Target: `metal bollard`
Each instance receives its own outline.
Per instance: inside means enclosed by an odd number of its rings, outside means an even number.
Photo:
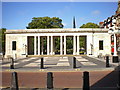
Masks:
[[[85,71],[84,73],[83,71],[83,90],[90,90],[89,81],[89,72]]]
[[[47,89],[53,89],[53,73],[52,72],[48,72],[47,75]]]
[[[76,59],[77,58],[73,57],[73,68],[76,68]]]
[[[11,59],[10,69],[14,69],[14,60],[11,56],[10,60]]]
[[[11,86],[11,90],[19,90],[18,85],[18,81],[17,72],[13,72],[12,75]]]
[[[109,56],[106,56],[106,67],[110,67],[109,62]]]
[[[42,57],[41,60],[41,69],[44,69],[44,62]]]

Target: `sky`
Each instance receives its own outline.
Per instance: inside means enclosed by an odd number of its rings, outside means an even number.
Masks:
[[[11,29],[26,29],[27,26],[31,21],[33,17],[46,17],[44,16],[53,17],[59,17],[61,19],[64,26],[64,28],[72,28],[73,26],[73,18],[75,15],[76,23],[77,28],[78,28],[83,24],[90,22],[92,22],[98,24],[99,24],[99,22],[103,21],[109,17],[110,17],[115,14],[115,10],[116,11],[118,6],[117,2],[2,2],[2,28]]]

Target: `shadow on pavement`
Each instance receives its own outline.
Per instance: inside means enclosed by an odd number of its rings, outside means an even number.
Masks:
[[[120,89],[118,89],[119,78],[120,78],[119,74],[120,68],[120,63],[119,66],[117,66],[114,70],[113,72],[112,70],[112,72],[108,74],[104,77],[92,85],[91,85],[90,89],[91,88],[90,90],[120,90]]]

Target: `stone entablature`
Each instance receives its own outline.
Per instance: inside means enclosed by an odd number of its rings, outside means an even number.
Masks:
[[[58,33],[56,32],[60,33],[64,33],[62,32],[67,33],[79,32],[82,33],[91,33],[89,32],[93,33],[94,32],[102,33],[106,32],[104,33],[108,32],[108,29],[104,29],[94,28],[78,28],[72,29],[73,28],[69,29],[30,29],[16,30],[6,30],[6,34],[10,34],[11,32],[11,34],[20,33]]]

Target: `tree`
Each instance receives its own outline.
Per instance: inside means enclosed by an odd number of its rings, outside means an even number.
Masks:
[[[99,28],[99,25],[98,25],[94,23],[89,22],[89,23],[84,24],[81,26],[79,27],[82,28]]]
[[[51,17],[53,18],[47,17],[33,17],[31,22],[30,22],[26,28],[29,29],[39,29],[44,28],[42,29],[49,28],[63,28],[62,20],[57,17]]]
[[[0,44],[0,53],[6,54],[5,53],[5,34],[6,28],[2,28],[1,30],[0,28],[0,42],[3,42],[1,43]]]

